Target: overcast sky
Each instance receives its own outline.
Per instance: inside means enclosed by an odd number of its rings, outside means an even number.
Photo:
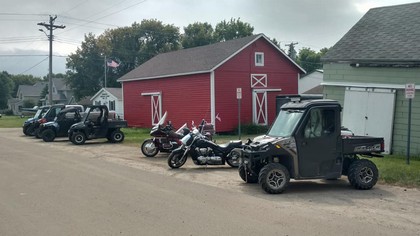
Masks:
[[[66,29],[58,29],[54,31],[55,38],[53,52],[53,73],[65,73],[65,57],[76,50],[84,39],[84,35],[91,32],[97,36],[103,33],[105,29],[118,27],[129,26],[134,22],[140,22],[144,19],[156,19],[161,21],[165,24],[171,24],[181,29],[191,23],[198,22],[210,22],[214,28],[220,21],[238,18],[254,27],[254,34],[262,33],[271,38],[276,38],[284,49],[289,42],[298,42],[297,48],[306,47],[318,51],[322,48],[332,46],[371,8],[417,2],[413,0],[212,0],[70,0],[18,0],[8,1],[2,0],[0,11],[0,71],[6,71],[12,74],[31,74],[37,76],[44,76],[48,74],[48,41],[46,35],[38,30],[43,28],[36,23],[44,22],[48,23],[49,15],[57,15],[55,25],[65,25]]]

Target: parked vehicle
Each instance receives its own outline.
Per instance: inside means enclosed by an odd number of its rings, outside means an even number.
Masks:
[[[351,185],[357,189],[371,189],[376,183],[378,179],[378,169],[372,161],[358,158],[362,156],[373,157],[381,157],[380,153],[384,151],[384,139],[365,136],[355,136],[349,131],[342,130],[340,117],[341,107],[337,101],[329,100],[314,100],[312,101],[290,102],[282,106],[279,115],[266,135],[257,137],[245,144],[241,154],[239,170],[239,175],[246,183],[254,183],[258,182],[267,193],[281,193],[286,189],[291,178],[296,180],[309,179],[336,179],[346,174]]]
[[[193,131],[184,136],[181,140],[182,145],[178,148],[172,151],[168,158],[168,165],[172,168],[178,168],[184,165],[189,155],[196,165],[223,165],[226,163],[232,167],[238,167],[239,163],[240,151],[242,147],[242,141],[232,141],[228,143],[219,145],[208,139],[202,132],[205,125],[204,119],[199,128],[193,128]]]
[[[190,132],[188,128],[186,123],[177,130],[175,130],[170,121],[165,125],[167,115],[166,111],[157,124],[151,129],[150,134],[153,138],[144,140],[141,146],[141,150],[143,154],[147,157],[153,157],[160,152],[165,152],[169,153],[173,150],[179,147],[181,143],[180,139]]]
[[[70,140],[73,144],[79,145],[84,144],[86,140],[96,139],[101,138],[107,138],[111,142],[116,143],[124,141],[124,133],[120,129],[128,126],[126,120],[116,120],[116,114],[113,112],[111,117],[106,105],[94,105],[88,107],[85,112],[81,121],[72,125],[68,131],[68,136]]]
[[[41,124],[49,122],[54,121],[54,120],[59,112],[64,109],[70,107],[74,107],[78,109],[79,109],[79,111],[83,112],[84,108],[82,105],[70,105],[58,104],[54,104],[56,105],[52,105],[42,118],[35,121],[33,126],[34,128],[34,134],[36,138],[41,138],[41,135],[40,130]]]
[[[46,142],[52,142],[57,137],[67,137],[69,128],[74,124],[80,122],[82,117],[79,107],[69,107],[60,111],[57,115],[54,121],[49,122],[41,124],[39,132],[42,138]]]
[[[28,119],[24,122],[22,127],[23,129],[23,133],[27,136],[33,136],[35,133],[35,127],[34,123],[45,115],[45,114],[50,108],[50,106],[40,106],[36,111],[36,112],[33,117],[32,117]]]

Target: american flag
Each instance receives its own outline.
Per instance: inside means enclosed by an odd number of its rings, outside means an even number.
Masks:
[[[117,68],[119,65],[119,63],[118,63],[113,60],[109,60],[108,59],[107,64],[108,67]]]

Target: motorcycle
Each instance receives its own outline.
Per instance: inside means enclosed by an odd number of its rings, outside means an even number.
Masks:
[[[142,153],[147,157],[153,157],[160,152],[168,152],[168,153],[177,148],[181,145],[180,139],[190,132],[188,128],[186,123],[177,130],[175,131],[170,121],[165,125],[164,125],[167,115],[166,111],[159,121],[152,129],[149,134],[154,137],[151,139],[147,139],[142,143],[141,148]]]
[[[228,143],[219,145],[208,139],[202,132],[202,128],[204,125],[204,119],[199,129],[193,128],[193,131],[184,136],[181,140],[182,145],[178,148],[172,151],[168,158],[168,165],[172,168],[178,168],[184,165],[189,155],[196,165],[224,165],[226,162],[229,166],[237,168],[240,164],[239,161],[241,153],[242,141],[231,141]]]

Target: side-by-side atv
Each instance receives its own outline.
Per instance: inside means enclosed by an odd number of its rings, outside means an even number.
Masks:
[[[239,175],[247,183],[259,183],[264,190],[269,193],[281,193],[289,186],[290,177],[296,180],[313,179],[337,179],[343,175],[347,176],[351,185],[357,189],[371,189],[376,183],[378,179],[378,169],[372,161],[360,158],[361,156],[372,157],[383,157],[379,154],[384,151],[384,139],[365,136],[354,136],[342,133],[340,114],[342,109],[338,101],[328,100],[312,100],[314,101],[291,102],[283,105],[272,127],[266,135],[257,137],[253,141],[249,141],[243,148],[239,168]]]
[[[95,105],[87,108],[85,112],[81,121],[77,123],[72,125],[68,131],[68,136],[70,140],[73,144],[79,145],[84,144],[86,140],[102,138],[107,138],[111,142],[116,143],[124,141],[124,133],[119,129],[127,127],[127,122],[124,120],[117,120],[114,112],[111,117],[106,105]]]
[[[40,135],[45,142],[52,142],[57,137],[68,137],[68,131],[71,126],[72,125],[81,121],[82,115],[78,107],[69,107],[60,111],[57,115],[54,121],[49,122],[41,124],[39,130]]]

